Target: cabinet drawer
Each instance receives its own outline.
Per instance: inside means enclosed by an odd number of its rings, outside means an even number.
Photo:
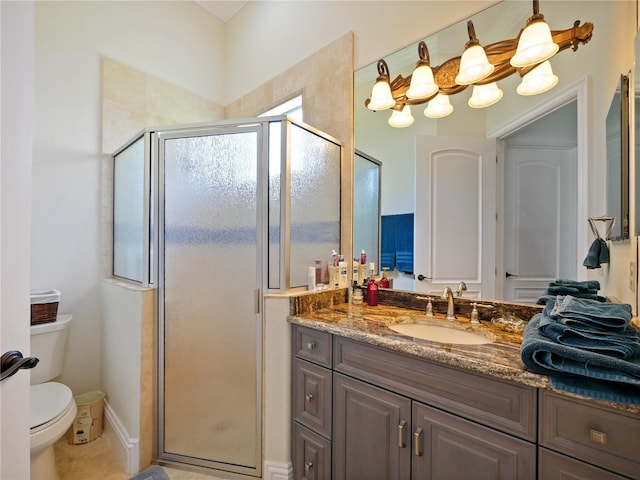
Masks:
[[[294,358],[293,363],[294,386],[293,397],[293,414],[295,420],[327,438],[331,439],[332,397],[332,371],[300,359]]]
[[[327,333],[304,327],[294,326],[293,332],[294,354],[299,357],[317,364],[330,368],[332,361],[332,352],[331,335]]]
[[[318,435],[306,428],[294,422],[293,435],[294,433],[294,455],[293,462],[294,478],[297,480],[331,480],[331,443],[326,439]]]
[[[540,396],[541,411],[540,422],[540,445],[561,452],[632,478],[640,478],[640,458],[638,449],[640,444],[640,416],[600,406],[590,402],[547,391],[541,391]]]
[[[539,458],[539,476],[540,480],[625,480],[626,478],[581,461],[540,447]]]
[[[412,398],[531,441],[536,440],[536,388],[501,381],[490,377],[468,372],[432,362],[359,343],[336,336],[334,350],[334,370],[366,380]]]

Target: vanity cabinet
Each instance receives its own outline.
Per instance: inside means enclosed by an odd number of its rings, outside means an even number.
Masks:
[[[640,479],[640,419],[638,415],[602,406],[582,399],[574,398],[549,391],[540,391],[540,479],[551,480],[559,478],[591,479],[595,480],[625,478]],[[568,474],[564,476],[558,476],[559,465]]]
[[[292,395],[294,479],[331,478],[335,480],[365,478],[369,480],[466,478],[483,479],[534,479],[536,467],[536,397],[534,388],[512,384],[375,347],[295,325],[293,329]],[[327,458],[331,458],[331,471],[325,467]],[[327,426],[327,414],[332,420],[331,426]],[[330,390],[332,401],[328,401]]]
[[[636,414],[567,395],[501,380],[492,376],[461,369],[293,324],[292,397],[292,454],[295,479],[440,480],[483,479],[597,480],[640,479],[640,417]]]

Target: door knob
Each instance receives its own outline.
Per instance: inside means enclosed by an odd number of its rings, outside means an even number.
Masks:
[[[39,359],[35,357],[30,357],[24,358],[22,353],[16,350],[5,352],[0,358],[0,381],[1,381],[15,374],[19,369],[30,369],[35,367],[39,361]]]

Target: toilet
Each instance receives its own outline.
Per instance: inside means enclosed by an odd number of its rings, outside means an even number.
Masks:
[[[66,341],[72,320],[72,315],[58,315],[56,322],[31,325],[31,356],[39,358],[39,363],[31,370],[30,403],[30,430],[31,480],[55,480],[59,479],[55,463],[54,445],[65,433],[73,423],[77,410],[72,391],[65,384],[51,381],[62,373]]]

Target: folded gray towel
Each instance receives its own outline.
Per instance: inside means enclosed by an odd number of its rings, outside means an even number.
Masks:
[[[601,286],[599,281],[595,280],[580,281],[568,279],[557,279],[549,284],[551,286],[567,286],[576,288],[581,291],[586,290],[593,290],[597,291],[600,290]]]
[[[637,331],[631,325],[620,333],[596,329],[590,325],[579,322],[569,325],[543,314],[539,326],[540,332],[549,339],[559,344],[588,350],[592,352],[608,355],[623,359],[631,359],[640,353],[640,339]]]
[[[623,331],[630,323],[632,316],[632,310],[631,305],[621,303],[601,302],[596,300],[579,298],[571,296],[557,296],[554,308],[549,312],[548,316],[554,319],[562,319],[565,324],[570,324],[573,319],[601,329],[609,329],[615,331]]]
[[[640,384],[640,357],[626,360],[581,349],[559,344],[545,337],[539,330],[542,314],[536,314],[529,322],[523,333],[523,339],[520,352],[522,361],[527,368],[533,372],[553,376],[574,375],[602,381],[602,399],[608,394],[606,387],[611,384],[633,385],[638,388]]]

